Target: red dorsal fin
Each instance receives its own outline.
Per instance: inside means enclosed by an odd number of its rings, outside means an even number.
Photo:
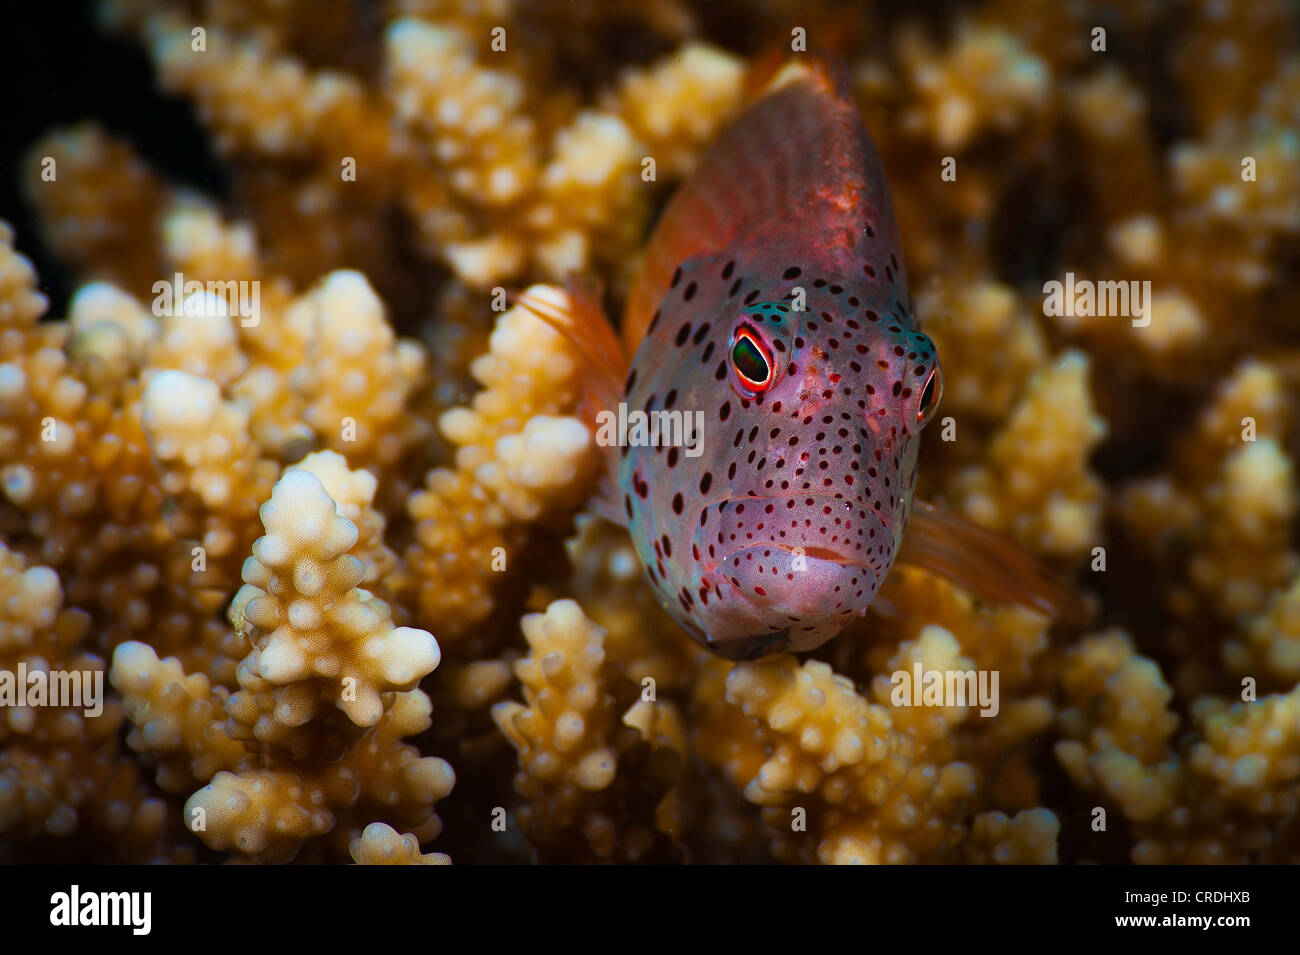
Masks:
[[[1089,618],[1086,609],[1074,591],[1056,579],[1036,558],[1017,543],[1004,535],[982,528],[918,499],[914,503],[897,559],[947,577],[976,594],[999,603],[1017,603],[1053,618],[1078,626]]]
[[[859,138],[861,123],[847,89],[842,69],[826,58],[809,54],[780,62],[767,57],[751,70],[750,82],[761,86],[751,106],[707,148],[696,170],[675,193],[656,226],[626,301],[622,341],[628,354],[635,353],[678,265],[690,257],[714,253],[736,242],[754,242],[761,233],[781,228],[797,217],[811,223],[821,218],[821,237],[838,227],[835,212],[843,212],[843,197],[826,193],[821,184],[845,180],[845,170],[862,167],[864,157]]]
[[[533,286],[514,297],[515,303],[548,324],[571,344],[580,358],[583,392],[577,415],[595,436],[598,432],[597,415],[603,411],[617,412],[618,403],[622,400],[623,383],[628,371],[628,362],[617,335],[602,308],[599,283],[595,279],[571,274],[565,291],[549,286]],[[600,447],[604,465],[596,493],[588,503],[591,510],[617,523],[626,524],[626,516],[620,501],[617,472],[619,456],[617,446]]]

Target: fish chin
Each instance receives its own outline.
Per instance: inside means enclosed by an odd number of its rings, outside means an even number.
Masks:
[[[815,548],[793,548],[768,542],[734,551],[718,568],[732,590],[724,620],[709,628],[710,646],[729,659],[752,659],[777,652],[813,649],[837,634],[871,602],[879,582],[874,570],[832,551]]]

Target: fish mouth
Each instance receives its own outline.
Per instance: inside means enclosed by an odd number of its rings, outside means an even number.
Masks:
[[[698,525],[692,544],[706,559],[701,562],[710,601],[699,609],[707,647],[729,660],[752,660],[783,652],[805,651],[826,641],[864,611],[887,570],[894,537],[880,517],[856,499],[811,491],[792,495],[732,497],[711,507],[713,522]]]
[[[840,552],[827,547],[817,546],[789,545],[783,542],[770,542],[762,545],[765,549],[780,550],[795,556],[800,556],[810,559],[832,563],[847,567],[851,567],[867,569],[867,565],[860,560],[848,556]]]
[[[751,637],[718,641],[709,641],[707,645],[711,651],[724,659],[734,662],[747,662],[782,653],[790,643],[790,629],[786,629]]]
[[[727,555],[719,569],[715,593],[722,601],[708,606],[710,615],[699,632],[703,643],[716,655],[734,662],[754,661],[785,652],[803,652],[824,643],[862,613],[874,596],[881,576],[870,566],[832,549],[760,542]]]
[[[723,565],[723,577],[748,608],[750,630],[755,642],[784,631],[784,643],[801,641],[806,633],[821,630],[833,620],[839,620],[838,629],[860,613],[873,597],[881,576],[871,565],[826,548],[780,546],[762,543],[729,554]]]

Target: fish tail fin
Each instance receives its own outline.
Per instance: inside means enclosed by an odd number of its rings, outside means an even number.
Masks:
[[[982,597],[1002,603],[1017,603],[1058,620],[1081,626],[1088,618],[1087,610],[1077,594],[1069,587],[1055,578],[1035,557],[1014,541],[999,533],[979,527],[919,499],[914,502],[898,560],[945,576]]]
[[[598,432],[597,416],[603,411],[616,409],[623,394],[623,382],[628,370],[628,362],[616,332],[602,309],[600,284],[595,278],[570,274],[566,287],[535,285],[513,296],[514,302],[547,324],[573,346],[581,362],[582,392],[577,415],[595,437]],[[596,492],[587,506],[599,515],[617,523],[626,524],[618,490],[618,447],[610,445],[600,447],[603,465]]]

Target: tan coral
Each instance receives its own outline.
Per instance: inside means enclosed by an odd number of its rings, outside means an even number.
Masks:
[[[619,87],[620,110],[634,133],[647,147],[647,154],[656,160],[657,173],[665,177],[680,177],[689,172],[702,148],[726,120],[739,109],[742,99],[743,65],[728,52],[706,44],[694,42],[683,45],[676,56],[644,70],[630,71],[623,79]]]
[[[25,192],[41,213],[42,226],[50,244],[87,276],[110,280],[136,295],[146,295],[163,273],[157,247],[157,222],[167,198],[162,181],[128,145],[88,123],[49,135],[30,149],[25,160],[24,178]]]
[[[438,665],[440,657],[436,640],[426,631],[391,625],[387,606],[356,588],[366,574],[363,562],[349,552],[358,544],[358,526],[336,513],[336,504],[312,472],[291,468],[278,483],[260,513],[268,533],[253,544],[253,555],[244,566],[245,586],[236,597],[232,611],[237,629],[247,632],[255,648],[257,676],[280,688],[307,680],[319,684],[319,695],[331,699],[357,726],[373,726],[383,713],[382,693],[409,688]],[[296,711],[293,719],[305,722],[313,713]]]
[[[1288,548],[1288,529],[1297,511],[1297,490],[1293,465],[1276,440],[1266,438],[1242,446],[1223,461],[1220,477],[1207,489],[1204,512],[1207,532],[1189,563],[1189,576],[1194,586],[1202,590],[1226,615],[1235,616],[1262,610],[1268,593],[1284,584],[1297,567],[1297,555]]]
[[[791,657],[782,657],[770,663],[739,664],[727,676],[727,700],[749,718],[771,754],[744,789],[748,799],[766,807],[764,813],[778,858],[836,863],[857,862],[902,863],[941,853],[962,839],[960,827],[945,819],[945,813],[974,796],[977,780],[975,768],[951,757],[955,754],[943,740],[945,720],[924,714],[917,716],[919,735],[896,729],[890,707],[869,702],[856,692],[852,682],[816,659],[799,666]],[[939,647],[920,649],[922,655],[938,651]]]
[[[152,15],[145,25],[163,88],[196,96],[202,117],[216,130],[217,147],[226,153],[248,151],[274,156],[305,156],[317,149],[332,151],[345,144],[339,155],[378,146],[380,155],[390,144],[374,103],[355,79],[338,71],[310,72],[299,59],[274,53],[257,39],[247,39],[207,25],[200,50],[189,25],[162,11]]]
[[[455,774],[444,760],[421,755],[401,739],[425,731],[431,723],[429,698],[412,686],[438,664],[438,646],[428,632],[392,626],[387,604],[355,587],[365,572],[361,560],[349,553],[359,534],[310,470],[289,469],[260,512],[268,532],[256,542],[245,568],[246,583],[229,610],[237,631],[248,636],[253,648],[238,666],[239,691],[212,685],[203,673],[186,673],[177,659],[160,660],[149,645],[126,642],[115,651],[112,681],[124,696],[128,718],[135,724],[128,744],[159,765],[158,783],[175,791],[202,785],[187,803],[185,824],[210,847],[273,861],[293,858],[305,843],[330,834],[348,837],[353,813],[385,816],[432,839],[442,826],[432,807],[452,789]]]
[[[248,412],[244,405],[226,400],[216,382],[181,371],[162,371],[151,379],[142,396],[143,422],[150,446],[162,466],[161,486],[179,505],[170,520],[177,535],[193,539],[204,547],[210,560],[227,562],[247,544],[258,503],[264,499],[277,472],[276,464],[263,458],[250,438]]]
[[[917,312],[925,318],[925,330],[936,342],[943,364],[945,378],[942,414],[996,420],[1005,415],[1028,376],[1047,360],[1043,336],[1011,289],[996,282],[948,281],[918,295]]]
[[[310,342],[304,360],[290,376],[290,386],[307,397],[304,418],[331,449],[345,455],[353,465],[390,465],[427,434],[425,424],[406,415],[405,403],[417,379],[424,372],[424,350],[414,341],[397,339],[385,317],[382,304],[361,273],[340,270],[325,277],[319,286],[294,306],[309,311]]]
[[[1044,808],[1020,812],[1010,819],[1002,812],[985,813],[976,817],[972,827],[972,844],[978,847],[974,861],[984,863],[1021,865],[1028,864],[1053,864],[1057,862],[1057,840],[1060,824],[1054,814]]]
[[[155,777],[162,788],[176,793],[192,788],[195,781],[208,781],[217,771],[239,767],[248,757],[242,744],[229,738],[225,730],[226,718],[225,705],[230,693],[223,687],[213,685],[204,673],[186,674],[176,657],[160,660],[151,646],[137,642],[125,642],[115,650],[109,680],[122,695],[125,713],[134,726],[127,738],[128,746],[159,761]]]
[[[1300,746],[1296,732],[1297,692],[1234,703],[1214,696],[1202,696],[1193,707],[1190,730],[1177,739],[1178,719],[1169,709],[1172,694],[1155,662],[1137,655],[1122,632],[1093,636],[1070,655],[1068,666],[1076,706],[1061,713],[1066,739],[1056,745],[1057,756],[1078,784],[1112,799],[1136,828],[1131,860],[1141,863],[1209,863],[1277,861],[1288,857],[1288,845],[1278,839],[1278,823],[1296,812],[1295,781],[1300,774]]]
[[[574,411],[577,401],[576,359],[560,335],[523,308],[516,307],[502,314],[490,339],[490,351],[473,362],[472,373],[483,387],[469,406],[449,410],[441,420],[442,430],[456,447],[454,468],[436,468],[427,475],[424,489],[409,500],[406,508],[416,523],[417,543],[405,554],[411,575],[406,587],[415,587],[421,612],[438,628],[454,637],[491,612],[491,587],[509,565],[518,538],[516,524],[577,505],[592,467],[592,440],[585,425],[564,413]],[[531,293],[563,296],[559,291],[533,286]]]
[[[450,865],[450,857],[443,853],[420,853],[418,838],[411,834],[400,834],[385,824],[377,822],[367,826],[359,837],[351,841],[350,850],[354,862],[360,865]]]
[[[1089,551],[1100,540],[1101,484],[1088,467],[1088,455],[1106,433],[1105,421],[1093,412],[1089,383],[1089,362],[1083,354],[1071,351],[1030,380],[1019,403],[989,447],[988,464],[965,469],[954,481],[954,490],[965,514],[981,525],[995,527],[1047,554],[1075,558]]]
[[[810,48],[842,36],[852,85],[888,176],[918,316],[935,336],[948,376],[945,408],[923,444],[918,491],[1070,567],[1111,629],[1083,635],[1017,607],[989,604],[918,568],[895,567],[870,614],[809,658],[729,666],[693,646],[658,609],[623,531],[586,520],[559,559],[572,514],[591,491],[594,454],[576,417],[580,368],[560,339],[516,309],[498,317],[505,289],[595,271],[619,304],[657,208],[744,99],[758,59],[716,46],[787,35],[777,6],[755,6],[745,34],[727,37],[698,3],[398,0],[376,8],[295,0],[203,0],[167,10],[143,0],[98,0],[98,20],[147,52],[163,89],[192,103],[222,170],[169,167],[192,181],[223,180],[221,199],[168,183],[126,141],[89,124],[46,133],[25,148],[22,180],[45,246],[71,273],[37,276],[0,225],[0,670],[35,661],[100,674],[116,649],[101,717],[62,707],[8,708],[0,717],[0,861],[31,861],[50,849],[90,861],[193,861],[200,842],[239,861],[435,861],[419,847],[442,827],[434,804],[459,821],[438,845],[462,860],[770,862],[1296,862],[1296,401],[1300,386],[1293,252],[1300,225],[1300,70],[1293,9],[1280,0],[1190,2],[1173,32],[1155,4],[1110,5],[1106,53],[1095,50],[1096,5],[991,0],[942,31],[912,19],[804,10]],[[314,673],[279,684],[262,673],[260,610],[283,624],[300,592],[238,591],[238,567],[261,531],[255,515],[286,468],[316,474],[330,500],[288,520],[305,541],[341,520],[358,529],[331,596],[383,632],[430,627],[452,659],[408,691],[376,677],[364,727],[340,707],[338,678]],[[916,664],[998,671],[998,715],[967,706],[894,707],[889,677]],[[1151,281],[1146,318],[1044,315],[1041,281]],[[217,315],[208,298],[158,300],[155,283],[257,281],[258,321]],[[1166,32],[1168,67],[1154,96],[1142,51]],[[831,744],[845,729],[886,748],[879,762]],[[471,822],[509,804],[505,835]],[[318,659],[329,670],[347,654],[326,640]],[[592,709],[552,702],[585,686]]]
[[[45,705],[6,700],[0,720],[0,833],[6,846],[16,848],[33,839],[98,835],[112,845],[109,856],[123,862],[192,861],[192,852],[177,846],[176,817],[119,752],[119,736],[124,710],[114,698],[105,699],[104,661],[82,647],[91,620],[84,612],[65,606],[59,578],[49,567],[28,566],[21,556],[0,545],[0,669],[11,693],[21,672],[65,673],[72,697],[47,700]]]
[[[665,811],[665,798],[679,770],[684,741],[672,703],[640,701],[620,717],[621,704],[611,690],[605,648],[605,631],[586,618],[576,601],[564,600],[553,602],[544,614],[529,614],[521,623],[531,654],[515,664],[515,672],[524,687],[525,704],[504,701],[493,706],[493,719],[519,754],[520,770],[515,779],[516,790],[527,801],[519,811],[520,826],[544,856],[583,845],[591,858],[637,861],[668,850],[664,834],[676,825]]]
[[[349,469],[347,459],[335,452],[324,451],[310,454],[292,467],[310,472],[319,479],[326,493],[334,500],[338,515],[358,527],[358,540],[351,552],[365,564],[363,583],[374,584],[382,580],[391,572],[398,558],[384,542],[385,516],[373,506],[378,483],[376,477],[365,468]]]
[[[1003,30],[960,23],[952,47],[937,53],[916,33],[905,34],[900,47],[910,82],[917,91],[919,103],[901,119],[905,128],[930,134],[942,149],[963,149],[981,132],[990,129],[1008,133],[1042,110],[1047,103],[1051,77],[1049,67],[1021,44],[1015,36]]]

